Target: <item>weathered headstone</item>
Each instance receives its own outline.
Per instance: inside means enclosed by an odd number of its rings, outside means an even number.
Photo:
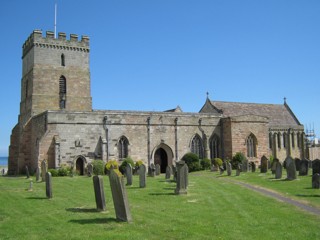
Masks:
[[[255,172],[256,170],[256,164],[253,162],[250,163],[251,167],[251,172]]]
[[[139,167],[139,184],[140,188],[145,188],[146,186],[146,166],[143,164],[142,163]]]
[[[221,176],[224,172],[224,170],[223,166],[220,166],[219,168],[220,174]]]
[[[312,188],[317,189],[319,189],[320,187],[320,174],[318,173],[317,173],[313,175],[312,178]]]
[[[309,165],[309,161],[307,159],[303,159],[300,161],[300,165],[299,176],[304,176],[308,175]]]
[[[278,161],[279,163],[279,159],[275,158],[272,162],[271,166],[271,170],[272,174],[275,174],[276,170],[276,166]]]
[[[227,162],[226,165],[227,171],[227,175],[230,176],[231,176],[232,172],[232,166],[230,162]]]
[[[155,165],[152,163],[151,163],[148,169],[148,174],[150,177],[154,177],[155,175]]]
[[[236,176],[240,176],[240,175],[242,168],[242,164],[238,164],[236,171]]]
[[[168,165],[166,168],[165,180],[166,178],[167,180],[171,178],[171,171],[172,171],[170,166]]]
[[[93,182],[95,195],[96,205],[97,209],[101,211],[105,211],[106,209],[105,195],[104,192],[103,177],[99,175],[95,175],[97,176],[93,176]]]
[[[29,169],[27,165],[25,167],[26,174],[26,178],[29,179],[30,177]]]
[[[28,191],[33,191],[33,182],[31,181],[30,180],[29,187]]]
[[[295,158],[294,160],[296,168],[296,171],[300,171],[300,166],[301,160],[299,158]]]
[[[158,164],[156,164],[155,167],[155,174],[156,176],[160,175],[161,170],[161,166]]]
[[[183,161],[182,160],[178,162],[177,163],[177,182],[175,192],[175,194],[181,195],[179,194],[187,194],[188,182],[188,168],[187,164]]]
[[[87,173],[88,177],[92,177],[93,173],[93,165],[90,163],[88,163],[87,168]]]
[[[36,180],[37,182],[40,181],[40,167],[37,167],[36,170]]]
[[[286,161],[286,168],[287,176],[287,180],[294,180],[298,177],[295,176],[297,175],[296,170],[295,163],[293,159],[289,156],[290,157],[287,157],[285,161]]]
[[[245,172],[249,171],[248,170],[248,164],[249,164],[248,160],[244,160],[241,165],[241,167],[242,167],[240,171]]]
[[[132,174],[133,176],[132,168],[131,164],[128,163],[126,166],[126,173],[127,185],[130,186],[132,185],[132,177],[133,179]]]
[[[312,175],[317,174],[315,173],[319,173],[320,175],[320,160],[318,159],[316,159],[312,161]]]
[[[47,169],[47,165],[45,160],[44,159],[41,163],[41,174],[43,183],[45,180],[46,182],[46,175]]]
[[[124,178],[120,171],[116,169],[110,171],[109,177],[110,185],[112,193],[113,201],[117,220],[122,221],[131,222],[132,220],[131,213],[129,207],[128,199],[126,189],[124,183]]]
[[[176,166],[172,166],[173,180],[175,183],[177,180],[177,167]]]
[[[261,173],[267,173],[268,167],[268,161],[267,157],[263,155],[261,159],[260,164],[261,169],[260,170]]]
[[[282,177],[282,167],[283,169],[282,165],[278,159],[277,160],[276,162],[275,160],[275,179],[281,179]]]
[[[50,172],[48,172],[47,171],[45,180],[46,184],[46,194],[47,198],[52,198],[52,177]]]

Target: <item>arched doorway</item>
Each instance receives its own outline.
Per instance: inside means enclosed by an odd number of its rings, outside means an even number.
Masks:
[[[84,161],[80,156],[76,161],[76,173],[80,175],[84,175]]]
[[[158,148],[160,149],[157,149],[154,155],[154,163],[155,165],[158,164],[160,165],[161,173],[165,173],[166,172],[166,168],[168,165],[168,157],[166,151],[162,148]]]

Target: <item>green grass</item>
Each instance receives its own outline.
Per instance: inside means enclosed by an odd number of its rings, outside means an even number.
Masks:
[[[250,182],[254,184],[270,184],[271,188],[288,189],[295,182],[296,194],[293,186],[291,191],[292,196],[299,194],[306,195],[319,193],[315,190],[305,189],[311,186],[311,182],[307,185],[308,180],[284,181],[271,181],[272,176],[249,173],[243,174],[239,177],[220,177],[217,173],[203,172],[189,173],[189,184],[188,195],[174,196],[175,183],[164,181],[164,175],[153,178],[147,177],[147,188],[139,189],[138,177],[134,176],[134,185],[127,189],[133,223],[125,223],[116,221],[108,177],[104,175],[104,184],[106,199],[107,211],[103,212],[96,211],[92,179],[87,177],[59,177],[53,178],[53,199],[45,199],[45,183],[33,183],[33,191],[28,191],[30,181],[23,177],[16,178],[6,177],[0,177],[0,239],[238,239],[320,239],[320,234],[318,224],[320,217],[300,210],[287,204],[264,196],[253,191],[224,180],[227,179]],[[311,201],[311,197],[305,196],[295,196],[300,199]],[[314,205],[320,206],[319,202],[312,200]]]

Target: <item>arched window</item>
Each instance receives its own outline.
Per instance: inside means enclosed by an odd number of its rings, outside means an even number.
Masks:
[[[120,138],[118,142],[118,146],[119,160],[121,160],[128,157],[128,147],[129,143],[128,139],[124,136],[120,137]]]
[[[217,158],[221,155],[219,154],[220,142],[219,137],[215,134],[214,134],[210,140],[210,158],[212,159]]]
[[[203,159],[204,156],[203,151],[203,145],[202,140],[199,135],[195,135],[192,140],[191,143],[191,152],[198,155],[200,159]]]
[[[297,134],[297,142],[298,148],[301,148],[301,136],[299,132]]]
[[[66,84],[66,78],[63,76],[61,76],[59,80],[59,103],[60,109],[65,109],[66,107],[66,95],[67,91]]]
[[[63,54],[61,54],[61,66],[65,66],[65,55]]]
[[[248,137],[246,141],[247,147],[247,157],[255,157],[257,156],[256,152],[256,148],[257,142],[256,137],[251,133]]]
[[[291,135],[292,147],[295,148],[295,135],[292,131]]]
[[[280,131],[277,135],[278,148],[281,149],[281,134]]]
[[[287,134],[285,133],[283,133],[283,147],[286,148],[287,144]]]

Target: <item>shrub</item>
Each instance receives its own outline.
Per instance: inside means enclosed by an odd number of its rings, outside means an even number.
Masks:
[[[111,168],[112,169],[118,169],[119,167],[118,162],[115,160],[109,160],[105,166],[106,173],[108,174]]]
[[[224,164],[223,163],[222,159],[218,158],[214,158],[213,160],[213,164],[217,167],[219,168],[220,167]]]
[[[141,165],[145,163],[141,160],[139,160],[135,163],[135,167],[137,167],[137,168],[141,166]]]
[[[205,159],[201,159],[200,162],[201,166],[203,170],[207,170],[211,168],[211,160],[210,159],[204,158]]]
[[[134,165],[135,167],[134,161],[129,157],[128,157],[124,159],[121,164],[119,168],[120,172],[123,174],[124,174],[126,170],[126,167],[129,163],[133,169]]]
[[[185,154],[182,158],[181,160],[185,161],[188,166],[189,170],[189,172],[197,171],[201,170],[201,168],[198,155],[195,154],[190,152],[190,153]]]
[[[104,173],[104,162],[101,160],[95,160],[93,161],[92,162],[93,170],[93,174],[96,175],[103,175]]]
[[[246,158],[243,153],[239,152],[238,152],[233,156],[232,161],[232,166],[233,168],[237,168],[238,165],[242,163],[242,162],[246,160]]]
[[[52,177],[56,177],[59,176],[58,170],[56,169],[48,169],[48,172],[50,172]]]

